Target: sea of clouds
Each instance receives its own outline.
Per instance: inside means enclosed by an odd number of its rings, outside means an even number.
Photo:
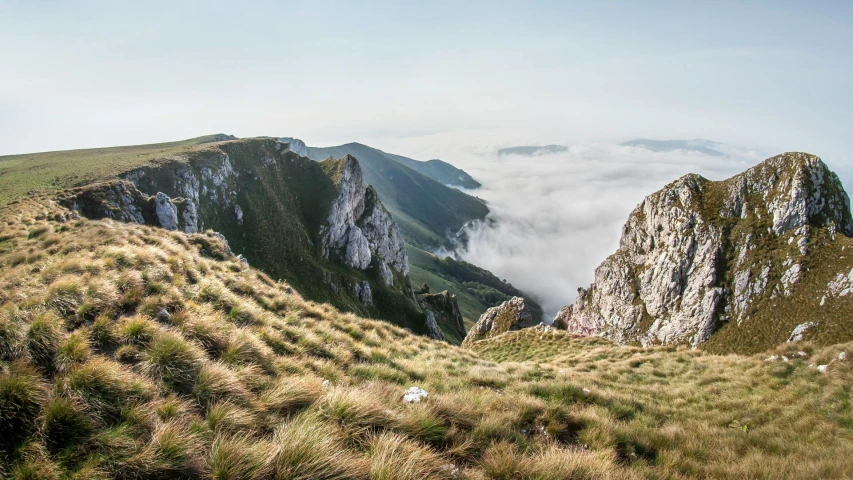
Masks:
[[[561,306],[574,302],[578,287],[586,286],[592,281],[596,267],[617,249],[622,226],[630,213],[645,197],[687,173],[697,173],[713,180],[725,179],[758,163],[768,155],[753,151],[732,148],[727,156],[719,157],[684,151],[654,152],[642,148],[621,146],[616,143],[564,144],[570,148],[564,153],[528,156],[518,155],[498,156],[498,148],[522,144],[503,141],[470,144],[432,137],[404,140],[384,149],[419,159],[440,158],[465,170],[482,184],[482,188],[467,192],[487,201],[491,212],[485,222],[479,222],[467,228],[468,242],[466,247],[436,253],[452,255],[488,269],[539,301],[551,319]]]

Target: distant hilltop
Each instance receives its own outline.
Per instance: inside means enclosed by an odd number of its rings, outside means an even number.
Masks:
[[[514,155],[533,156],[538,155],[560,153],[568,151],[568,146],[552,144],[551,145],[539,146],[518,146],[501,149],[497,151],[499,156]]]

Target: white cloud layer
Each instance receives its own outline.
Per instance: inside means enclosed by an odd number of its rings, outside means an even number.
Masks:
[[[470,193],[488,200],[491,212],[487,220],[468,229],[470,240],[467,248],[456,252],[459,257],[490,270],[539,300],[548,315],[552,316],[562,306],[575,300],[578,287],[586,286],[592,281],[595,268],[617,248],[622,227],[632,209],[646,196],[687,173],[698,173],[712,180],[724,179],[762,161],[764,155],[745,151],[722,158],[683,152],[656,153],[644,149],[607,144],[574,144],[565,153],[539,156],[496,156],[497,148],[507,146],[506,142],[472,148],[446,141],[422,143],[415,140],[396,145],[389,151],[427,153],[414,158],[440,157],[464,169],[484,186]]]

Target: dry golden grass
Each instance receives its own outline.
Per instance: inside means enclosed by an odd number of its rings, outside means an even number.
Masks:
[[[384,322],[369,320],[306,301],[283,285],[235,260],[204,257],[199,247],[218,240],[203,234],[191,236],[140,226],[69,218],[69,212],[43,198],[10,204],[0,212],[0,478],[17,478],[416,479],[425,478],[509,479],[624,478],[841,478],[853,476],[853,415],[850,410],[853,361],[837,359],[842,351],[853,354],[853,344],[820,347],[796,343],[759,356],[718,356],[682,348],[617,347],[601,340],[530,328],[477,343],[473,352],[421,337]],[[420,404],[403,404],[402,395],[409,386],[423,387],[430,395]],[[771,353],[789,360],[764,361]],[[826,374],[810,366],[828,364]]]

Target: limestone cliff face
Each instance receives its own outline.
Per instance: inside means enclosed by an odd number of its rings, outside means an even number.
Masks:
[[[331,206],[326,223],[321,230],[323,254],[328,259],[331,253],[337,254],[346,265],[363,270],[368,268],[375,256],[380,274],[386,286],[393,285],[394,279],[391,268],[404,276],[408,275],[408,258],[398,226],[384,207],[373,189],[365,186],[362,171],[355,157],[348,155],[338,161],[326,160],[335,164],[329,167],[335,170],[333,176],[336,180],[338,194]]]
[[[594,282],[588,289],[580,289],[576,303],[562,308],[553,325],[581,334],[599,335],[621,343],[686,343],[695,346],[707,341],[722,324],[748,322],[756,314],[754,306],[759,298],[781,298],[791,296],[806,271],[805,262],[811,250],[832,241],[837,234],[853,235],[849,201],[837,176],[817,157],[802,153],[788,153],[771,158],[741,174],[721,182],[713,182],[696,175],[687,175],[647,198],[633,211],[623,229],[619,249],[596,269]]]
[[[489,308],[479,319],[477,323],[472,327],[463,341],[462,346],[469,346],[474,342],[499,335],[508,331],[534,326],[535,322],[533,315],[525,303],[525,299],[521,297],[514,297],[498,306]]]

